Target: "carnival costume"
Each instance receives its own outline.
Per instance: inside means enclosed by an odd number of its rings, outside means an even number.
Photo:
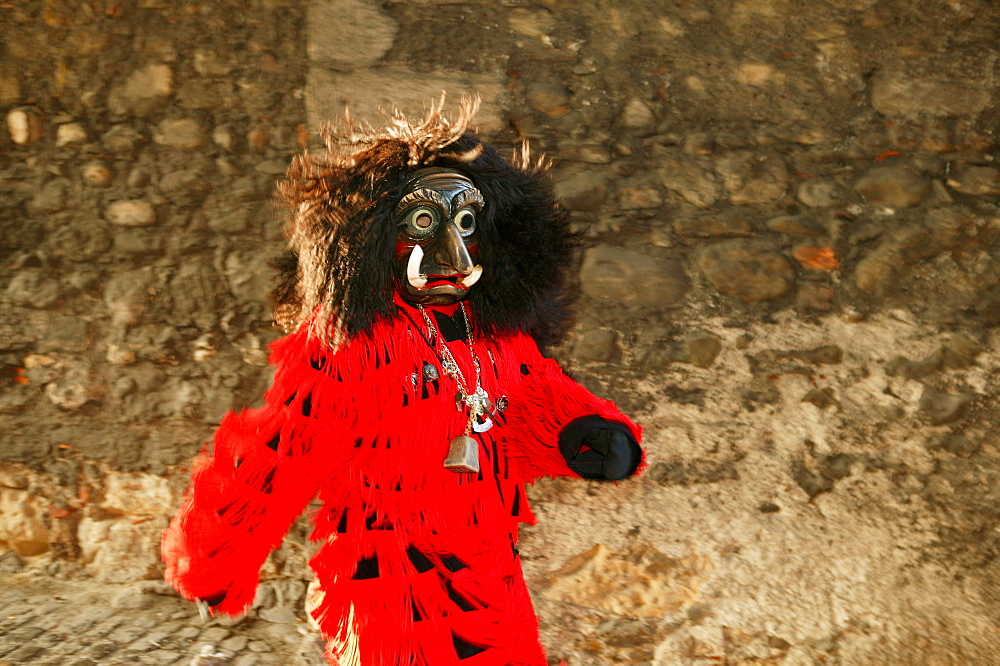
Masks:
[[[542,161],[530,162],[526,145],[509,162],[465,130],[477,104],[465,101],[455,123],[445,119],[437,108],[416,125],[395,113],[380,131],[350,123],[325,133],[326,154],[297,157],[279,191],[292,208],[289,252],[281,264],[284,279],[276,294],[278,318],[293,331],[272,345],[271,360],[277,371],[263,407],[227,415],[193,473],[191,488],[162,541],[168,581],[186,597],[225,615],[245,613],[253,601],[262,564],[309,501],[319,494],[311,538],[323,544],[310,562],[317,579],[310,598],[311,613],[328,640],[327,659],[342,666],[543,666],[546,662],[516,549],[519,522],[534,522],[523,486],[537,477],[564,475],[618,481],[642,467],[639,431],[612,403],[593,396],[541,353],[537,342],[552,343],[566,326],[563,278],[574,244],[565,212],[556,204]]]

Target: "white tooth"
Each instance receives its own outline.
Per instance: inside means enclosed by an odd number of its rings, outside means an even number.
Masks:
[[[474,285],[478,281],[482,274],[483,270],[481,265],[476,265],[473,270],[469,275],[462,279],[461,283],[464,287],[468,288]]]
[[[425,286],[427,281],[427,277],[420,273],[420,267],[424,253],[420,245],[415,245],[412,250],[407,264],[407,269],[406,273],[409,284],[417,288],[421,288]]]

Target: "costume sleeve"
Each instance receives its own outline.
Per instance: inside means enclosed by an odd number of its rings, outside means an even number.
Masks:
[[[310,415],[314,369],[310,367],[305,335],[295,334],[274,344],[271,360],[278,366],[274,382],[266,394],[264,407],[226,415],[215,434],[212,451],[203,450],[196,463],[188,493],[162,539],[162,555],[166,564],[166,579],[185,599],[206,601],[215,611],[231,615],[245,613],[254,599],[260,569],[271,550],[279,547],[290,525],[318,489],[324,473],[318,443],[324,439],[322,429]]]
[[[544,476],[583,476],[587,478],[624,478],[641,470],[645,464],[644,454],[639,445],[642,431],[610,401],[599,398],[568,376],[554,360],[542,357],[534,341],[526,336],[516,336],[512,345],[514,356],[519,362],[516,395],[509,395],[502,433],[512,458],[516,458],[526,480]],[[617,467],[620,472],[611,477],[600,474],[603,459],[603,469]],[[608,453],[624,459],[612,465]]]

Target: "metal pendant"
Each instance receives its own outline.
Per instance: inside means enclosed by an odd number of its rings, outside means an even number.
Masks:
[[[477,433],[482,433],[487,431],[494,426],[491,418],[487,416],[482,416],[482,422],[480,422],[478,418],[474,419],[472,423],[472,430]]]
[[[450,443],[448,456],[444,462],[444,467],[457,473],[476,473],[480,472],[478,445],[478,441],[467,435],[455,437]]]
[[[424,363],[422,370],[422,375],[425,382],[429,382],[439,379],[439,374],[438,370],[432,363]]]

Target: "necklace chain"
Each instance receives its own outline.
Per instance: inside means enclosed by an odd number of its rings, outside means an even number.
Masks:
[[[447,456],[444,461],[444,467],[455,472],[476,474],[480,472],[479,453],[479,443],[470,435],[487,431],[493,426],[492,411],[494,407],[487,393],[480,384],[481,369],[479,360],[475,350],[472,329],[464,303],[459,303],[465,324],[467,336],[466,340],[475,370],[475,386],[471,391],[460,367],[431,318],[422,305],[417,305],[427,327],[429,335],[433,337],[437,346],[435,350],[441,363],[442,371],[456,382],[458,389],[456,396],[456,407],[464,413],[467,409],[468,419],[463,434],[451,440]]]
[[[470,392],[469,388],[460,367],[435,326],[432,319],[422,305],[417,305],[419,309],[431,336],[435,339],[437,346],[436,350],[442,363],[442,368],[444,372],[458,383],[461,390],[467,395],[478,393],[479,389],[480,362],[475,352],[473,335],[471,325],[463,303],[460,303],[467,334],[467,342],[475,369],[475,388]]]
[[[428,314],[422,305],[417,306],[427,326],[430,335],[435,338],[437,346],[436,351],[441,362],[443,372],[450,377],[458,384],[459,392],[456,396],[456,405],[461,409],[463,404],[469,411],[469,420],[466,430],[467,434],[472,431],[482,432],[490,428],[493,423],[489,417],[493,406],[486,391],[480,386],[481,367],[479,359],[475,351],[472,329],[464,303],[460,303],[467,334],[467,343],[475,370],[475,380],[474,387],[470,387],[460,367]]]

